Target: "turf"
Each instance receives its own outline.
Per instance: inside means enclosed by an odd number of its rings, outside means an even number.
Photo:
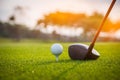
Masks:
[[[63,45],[64,49],[63,53],[62,54],[59,58],[60,59],[58,63],[57,61],[56,63],[55,58],[51,53],[50,50],[50,46],[54,43],[35,42],[37,43],[32,42],[26,43],[28,42],[22,42],[18,43],[12,42],[4,42],[0,43],[0,80],[119,80],[120,72],[120,44],[119,42],[115,43],[114,42],[108,43],[96,43],[95,49],[96,49],[100,52],[101,56],[100,58],[96,60],[80,61],[81,60],[74,61],[69,58],[67,50],[70,43],[60,43]]]

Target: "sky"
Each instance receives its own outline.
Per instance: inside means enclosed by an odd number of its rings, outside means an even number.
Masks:
[[[15,14],[14,8],[17,6],[21,6],[25,9],[23,9],[23,13],[21,14],[22,13],[17,14],[19,15],[17,18],[17,22],[25,24],[28,26],[32,27],[36,25],[37,20],[43,17],[43,15],[47,14],[51,12],[60,11],[64,11],[78,13],[84,13],[89,15],[96,11],[101,13],[104,14],[106,13],[106,11],[108,8],[112,0],[0,0],[0,20],[5,21],[7,21],[9,16],[10,17],[13,14]],[[114,21],[120,20],[120,0],[117,0],[115,5],[112,11],[109,16],[110,18]]]
[[[105,15],[106,12],[109,6],[112,1],[113,0],[0,0],[0,21],[4,21],[4,22],[8,21],[9,17],[14,14],[15,14],[15,8],[16,6],[20,6],[24,8],[23,9],[22,12],[18,12],[16,13],[17,15],[16,22],[22,24],[24,24],[31,28],[34,28],[38,19],[43,18],[43,17],[45,14],[49,14],[51,12],[60,11],[69,12],[80,13],[84,13],[88,15],[90,15],[94,12],[96,11]],[[63,35],[66,35],[79,36],[79,34],[84,30],[80,29],[64,29],[66,28],[59,29],[55,27],[54,29],[51,27],[48,27],[48,30],[43,29],[45,28],[40,29],[44,32],[48,31],[46,32],[50,33],[54,30],[56,30],[59,33],[63,33]],[[115,22],[115,21],[120,20],[120,0],[117,0],[114,7],[113,8],[109,16],[111,20]],[[120,36],[120,32],[119,30],[117,34],[119,34]]]

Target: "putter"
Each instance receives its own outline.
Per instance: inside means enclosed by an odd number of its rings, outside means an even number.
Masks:
[[[97,39],[97,38],[99,35],[106,20],[114,5],[116,1],[117,0],[112,0],[112,2],[106,14],[101,23],[99,28],[94,37],[90,45],[90,46],[84,44],[76,43],[78,44],[73,44],[68,47],[68,52],[71,59],[76,60],[94,60],[100,57],[100,54],[93,48]]]

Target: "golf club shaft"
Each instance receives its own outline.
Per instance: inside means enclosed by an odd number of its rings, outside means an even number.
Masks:
[[[116,1],[117,0],[113,0],[105,16],[103,19],[101,24],[94,38],[93,39],[93,40],[88,49],[88,51],[86,57],[90,54],[93,48],[98,36],[99,36],[101,30],[107,18],[113,7]]]

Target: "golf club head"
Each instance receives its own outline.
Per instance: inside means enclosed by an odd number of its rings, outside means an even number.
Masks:
[[[91,53],[87,56],[87,59],[86,56],[89,46],[84,44],[73,44],[69,46],[68,51],[70,58],[74,60],[83,60],[88,59],[93,60],[97,59],[100,55],[94,48]]]

